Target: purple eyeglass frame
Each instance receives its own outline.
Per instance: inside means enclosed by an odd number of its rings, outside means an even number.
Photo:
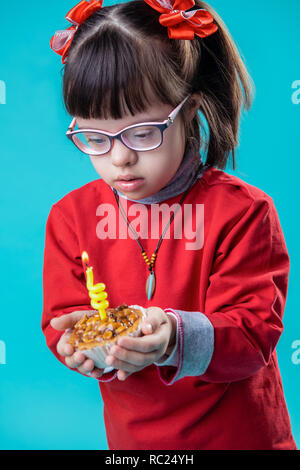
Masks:
[[[76,123],[76,118],[73,118],[67,131],[66,135],[75,145],[80,150],[84,153],[90,155],[98,156],[104,155],[110,151],[112,147],[113,139],[117,139],[121,141],[125,146],[131,149],[122,139],[122,133],[132,128],[143,126],[147,126],[151,125],[156,127],[160,130],[161,134],[161,142],[159,145],[148,150],[136,150],[139,151],[147,151],[155,149],[162,145],[163,141],[163,133],[174,121],[177,115],[182,107],[186,101],[191,95],[190,93],[175,109],[171,112],[166,120],[162,122],[145,122],[129,126],[123,129],[119,133],[114,134],[96,129],[87,129],[74,130]],[[108,137],[110,141],[110,147],[108,151],[103,153],[92,152],[90,148],[87,153],[84,149],[86,146],[77,139],[77,143],[73,140],[77,133],[81,133],[83,132],[90,132],[102,134]]]

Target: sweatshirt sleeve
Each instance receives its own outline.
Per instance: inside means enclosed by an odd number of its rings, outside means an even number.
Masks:
[[[253,375],[261,368],[268,365],[283,330],[282,320],[287,296],[290,261],[278,215],[271,198],[267,197],[253,200],[250,206],[241,216],[238,221],[220,242],[216,251],[205,297],[204,311],[197,314],[205,316],[213,328],[213,353],[205,371],[198,376],[204,381],[220,383],[242,380]],[[169,386],[178,378],[178,368],[170,367],[159,367],[160,378]],[[184,353],[184,345],[188,343],[186,334],[191,329],[184,330],[184,322],[181,322],[181,336],[182,352],[179,351],[179,366],[184,368],[184,360],[192,361]],[[211,328],[207,329],[208,323],[204,322],[206,329],[205,336],[211,335]],[[194,351],[194,362],[199,350]]]
[[[154,364],[159,366],[158,373],[160,378],[165,385],[171,385],[175,382],[187,376],[200,376],[205,372],[211,360],[214,348],[214,332],[212,324],[205,315],[197,311],[190,311],[176,310],[168,308],[164,310],[166,314],[173,314],[177,319],[176,343],[173,352],[167,359],[163,361],[164,358]],[[172,366],[172,369],[164,367],[166,366]]]
[[[45,242],[43,274],[43,297],[42,330],[46,339],[46,344],[59,361],[68,367],[63,356],[59,355],[56,349],[57,344],[63,333],[52,328],[50,324],[50,319],[75,311],[81,311],[92,310],[86,290],[86,286],[85,275],[82,266],[81,255],[77,238],[69,222],[58,207],[53,205],[47,220]],[[102,381],[109,381],[114,379],[118,373],[114,368],[113,371],[107,373],[97,380]],[[75,371],[79,373],[78,369],[70,369]]]

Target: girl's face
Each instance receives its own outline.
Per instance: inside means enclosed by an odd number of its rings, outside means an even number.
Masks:
[[[138,151],[129,149],[119,140],[114,140],[111,150],[106,154],[99,156],[90,156],[91,161],[97,173],[107,184],[116,189],[130,199],[138,200],[151,196],[168,184],[180,166],[184,153],[186,142],[183,121],[179,112],[173,123],[163,132],[163,141],[160,147],[150,151]],[[90,128],[115,133],[128,126],[145,122],[154,122],[165,121],[173,108],[169,105],[157,103],[148,108],[146,112],[140,113],[133,116],[129,114],[124,118],[116,120],[83,119],[76,116],[77,123],[80,128]],[[124,178],[135,178],[129,182],[119,181]]]

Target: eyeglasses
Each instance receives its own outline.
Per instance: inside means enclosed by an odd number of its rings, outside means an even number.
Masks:
[[[84,153],[90,155],[97,156],[105,154],[110,151],[113,143],[113,139],[118,139],[126,146],[131,149],[139,151],[149,151],[157,148],[163,143],[163,133],[174,121],[180,110],[186,101],[191,95],[190,93],[169,115],[165,121],[161,122],[144,122],[139,124],[126,127],[118,133],[114,134],[95,129],[86,129],[74,130],[76,123],[76,118],[73,119],[67,132],[66,135],[76,146],[80,150]]]

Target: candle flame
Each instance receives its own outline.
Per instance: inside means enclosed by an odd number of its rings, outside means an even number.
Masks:
[[[84,266],[88,267],[89,261],[89,257],[87,252],[85,251],[83,251],[81,256],[82,262],[86,265]]]

